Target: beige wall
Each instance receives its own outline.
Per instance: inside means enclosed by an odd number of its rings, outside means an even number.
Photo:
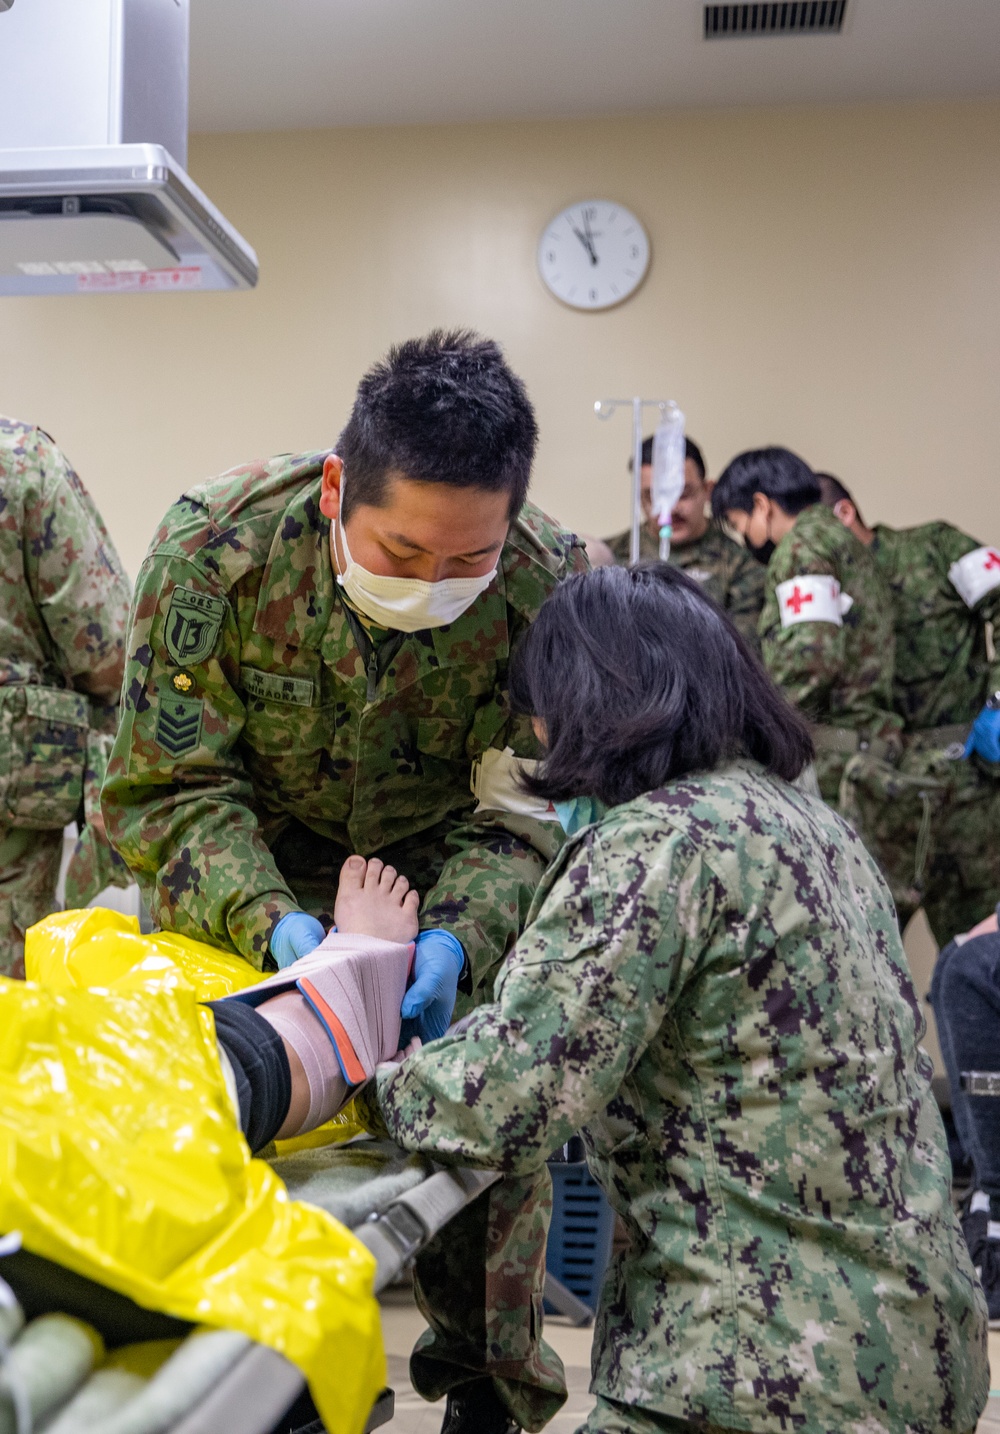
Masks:
[[[54,432],[91,486],[133,573],[158,517],[183,486],[257,453],[333,444],[359,373],[393,341],[437,324],[470,324],[500,338],[535,396],[543,435],[535,487],[539,500],[570,523],[603,533],[626,524],[629,423],[624,413],[605,425],[593,418],[593,400],[609,394],[677,397],[715,472],[742,446],[783,441],[854,484],[868,514],[904,524],[944,514],[987,540],[1000,540],[996,477],[1000,427],[996,398],[1000,353],[1000,103],[709,113],[595,121],[195,137],[191,173],[260,251],[262,280],[253,294],[0,300],[0,410],[34,419]],[[634,208],[650,228],[654,260],[645,286],[622,308],[600,314],[576,314],[549,297],[535,273],[535,244],[543,224],[566,203],[587,196],[613,198]]]
[[[998,492],[1000,339],[1000,103],[669,115],[602,121],[200,137],[192,141],[191,173],[260,251],[262,280],[254,294],[0,301],[0,410],[39,421],[56,435],[90,485],[133,574],[159,516],[184,486],[249,456],[334,443],[360,372],[393,341],[440,324],[470,324],[501,339],[536,399],[543,433],[535,495],[548,509],[585,530],[606,533],[627,523],[628,418],[598,423],[592,402],[609,394],[677,397],[715,473],[740,447],[782,441],[853,484],[869,516],[904,524],[944,515],[986,540],[1000,541]],[[632,207],[650,228],[654,262],[644,287],[624,307],[601,314],[576,314],[551,299],[536,276],[534,254],[539,230],[560,207],[582,197],[610,197]],[[920,921],[907,940],[921,994],[928,986],[934,946]]]

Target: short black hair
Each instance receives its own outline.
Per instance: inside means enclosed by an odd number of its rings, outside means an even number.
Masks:
[[[847,488],[835,475],[821,471],[815,475],[820,486],[821,502],[827,507],[833,509],[840,501],[849,501],[854,508],[860,522],[864,522],[856,500],[852,494]]]
[[[389,474],[395,471],[412,480],[491,492],[509,491],[509,514],[513,520],[525,502],[537,441],[537,422],[523,382],[509,368],[499,345],[468,330],[438,331],[397,345],[361,379],[349,421],[338,439],[336,452],[343,461],[346,480],[342,505],[345,521],[360,503],[376,507],[384,505]]]
[[[509,691],[513,707],[545,721],[547,748],[538,770],[523,781],[539,797],[557,801],[588,794],[613,807],[695,771],[709,771],[739,756],[757,759],[773,774],[793,781],[814,755],[807,724],[780,693],[733,624],[693,579],[667,563],[647,562],[632,568],[604,567],[568,578],[551,593],[513,655]]]
[[[728,510],[752,511],[754,492],[760,492],[772,499],[788,516],[794,516],[820,501],[820,487],[816,475],[804,460],[790,450],[780,447],[769,447],[741,453],[730,462],[718,479],[712,493],[712,512],[717,519],[724,519]]]
[[[702,481],[706,480],[707,470],[701,449],[694,441],[685,436],[685,459],[690,460],[694,463]],[[642,466],[652,465],[653,459],[653,448],[654,438],[652,435],[645,438],[642,443],[641,458]],[[633,461],[630,457],[629,464],[630,473],[633,467]]]

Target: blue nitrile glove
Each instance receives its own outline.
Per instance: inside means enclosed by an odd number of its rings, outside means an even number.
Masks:
[[[459,978],[465,963],[465,951],[455,935],[441,929],[430,929],[420,933],[416,941],[413,982],[405,994],[401,1008],[401,1015],[409,1023],[403,1034],[409,1039],[416,1033],[423,1041],[434,1040],[444,1035],[450,1023],[457,995]]]
[[[293,911],[283,916],[275,926],[270,939],[270,950],[280,970],[286,969],[297,960],[313,951],[323,940],[326,934],[322,925],[316,918],[301,911]]]
[[[989,763],[1000,763],[1000,694],[995,694],[988,701],[975,720],[963,754],[967,758],[974,752]]]

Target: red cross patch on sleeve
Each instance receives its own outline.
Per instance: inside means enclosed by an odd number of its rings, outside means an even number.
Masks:
[[[839,582],[831,575],[801,575],[777,585],[776,592],[782,628],[800,623],[814,621],[831,623],[837,626],[843,626],[843,614],[851,605],[851,599],[842,594]]]
[[[951,565],[948,574],[950,580],[968,607],[973,609],[986,593],[1000,585],[1000,552],[996,548],[984,546],[973,550]]]

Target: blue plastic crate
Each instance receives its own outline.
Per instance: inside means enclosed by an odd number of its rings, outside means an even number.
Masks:
[[[603,1192],[584,1164],[550,1163],[549,1170],[553,1184],[553,1212],[548,1238],[546,1261],[548,1270],[590,1308],[596,1310],[601,1286],[611,1253],[615,1223],[614,1214]]]

